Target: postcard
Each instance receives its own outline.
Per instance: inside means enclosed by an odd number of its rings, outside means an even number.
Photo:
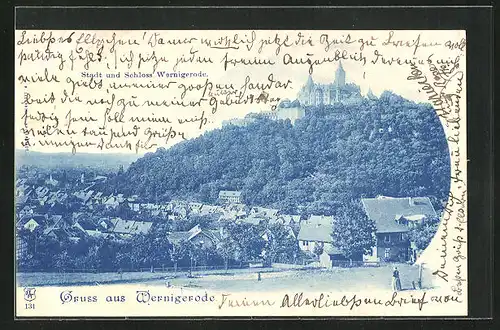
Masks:
[[[466,33],[461,30],[89,30],[17,30],[15,36],[15,185],[16,317],[216,317],[467,316],[467,234]]]

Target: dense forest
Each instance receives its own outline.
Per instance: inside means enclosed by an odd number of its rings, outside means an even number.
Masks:
[[[340,206],[353,199],[381,195],[397,197],[410,196],[429,196],[437,210],[442,209],[441,202],[448,196],[450,166],[449,153],[443,129],[431,105],[414,103],[386,90],[377,100],[365,99],[358,104],[306,108],[306,116],[292,124],[288,120],[274,121],[262,118],[246,126],[228,126],[208,132],[197,138],[180,143],[166,150],[162,148],[137,160],[125,171],[117,175],[104,189],[130,194],[137,194],[150,200],[166,201],[173,199],[183,199],[216,204],[219,190],[241,190],[246,204],[279,208],[285,212],[307,214],[333,214]]]

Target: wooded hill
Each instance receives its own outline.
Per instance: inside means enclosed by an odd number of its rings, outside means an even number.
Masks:
[[[180,143],[166,150],[162,148],[139,159],[104,188],[126,194],[136,194],[150,200],[166,201],[172,199],[182,199],[215,204],[220,190],[241,190],[246,204],[279,208],[287,213],[324,214],[333,214],[338,207],[353,199],[381,195],[397,197],[418,196],[429,196],[437,210],[442,208],[441,203],[448,195],[450,180],[450,166],[449,153],[443,129],[431,105],[427,104],[418,104],[386,91],[376,100],[365,99],[359,104],[306,108],[306,116],[293,125],[288,121],[274,121],[262,118],[246,126],[228,126],[208,132],[197,138]]]

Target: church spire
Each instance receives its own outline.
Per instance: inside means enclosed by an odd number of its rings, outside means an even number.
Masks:
[[[344,69],[343,68],[341,61],[339,61],[339,64],[337,69],[335,73],[335,86],[339,87],[343,87],[345,84],[345,79],[346,73]]]

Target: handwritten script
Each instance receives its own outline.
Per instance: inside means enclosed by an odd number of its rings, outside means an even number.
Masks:
[[[17,98],[19,124],[16,128],[16,148],[44,151],[99,152],[116,152],[143,153],[172,145],[221,126],[223,120],[240,117],[252,112],[273,112],[284,98],[294,99],[310,73],[333,78],[335,67],[341,62],[346,66],[354,66],[363,71],[363,78],[371,71],[374,76],[398,68],[417,67],[427,65],[426,53],[447,51],[453,48],[458,54],[466,47],[460,38],[437,38],[433,34],[420,31],[407,32],[397,31],[278,31],[135,31],[16,31],[16,75],[18,91],[24,91]]]

